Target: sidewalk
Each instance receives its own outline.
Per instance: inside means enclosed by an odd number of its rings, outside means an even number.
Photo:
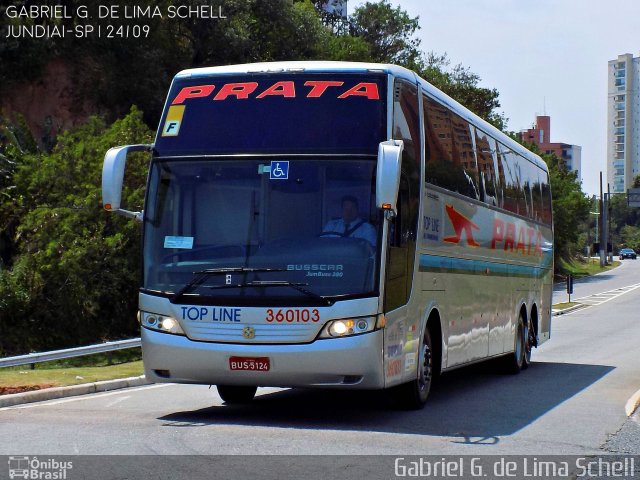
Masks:
[[[88,394],[108,391],[125,388],[140,386],[149,384],[144,375],[137,377],[132,377],[121,379],[103,381],[62,387],[56,387],[0,396],[0,408],[13,406],[21,404],[37,402]]]

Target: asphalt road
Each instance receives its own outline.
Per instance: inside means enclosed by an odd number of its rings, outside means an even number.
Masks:
[[[574,292],[571,296],[572,301],[576,299],[632,285],[640,284],[640,260],[629,260],[621,260],[621,265],[616,268],[600,274],[589,277],[574,280]],[[553,300],[553,304],[569,301],[566,291],[566,282],[556,282],[554,285]],[[618,256],[613,259],[618,261]]]
[[[0,454],[9,455],[157,455],[222,455],[229,454],[328,455],[475,455],[479,454],[512,455],[640,453],[640,424],[637,417],[626,417],[625,404],[640,387],[640,314],[640,289],[633,290],[608,302],[554,318],[551,340],[535,351],[532,368],[514,376],[497,373],[495,365],[488,363],[470,367],[444,375],[424,410],[416,412],[394,411],[380,392],[345,392],[306,390],[261,389],[252,405],[225,406],[214,389],[205,386],[155,385],[0,409]],[[628,261],[619,268],[575,288],[594,289],[593,294],[640,282],[640,262]]]

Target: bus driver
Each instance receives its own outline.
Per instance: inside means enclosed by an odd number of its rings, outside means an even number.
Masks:
[[[341,199],[342,211],[342,217],[330,220],[325,226],[321,236],[331,236],[342,237],[359,238],[367,240],[375,248],[377,235],[375,228],[369,223],[359,217],[359,206],[358,201],[354,196],[346,195]]]

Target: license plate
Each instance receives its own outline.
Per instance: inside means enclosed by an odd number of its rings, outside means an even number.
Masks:
[[[236,370],[249,371],[270,371],[270,359],[267,357],[229,357],[229,366],[232,371]]]

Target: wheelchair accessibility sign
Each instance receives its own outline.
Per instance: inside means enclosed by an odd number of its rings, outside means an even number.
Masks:
[[[289,165],[289,161],[272,161],[270,164],[270,180],[284,180],[288,179]]]

